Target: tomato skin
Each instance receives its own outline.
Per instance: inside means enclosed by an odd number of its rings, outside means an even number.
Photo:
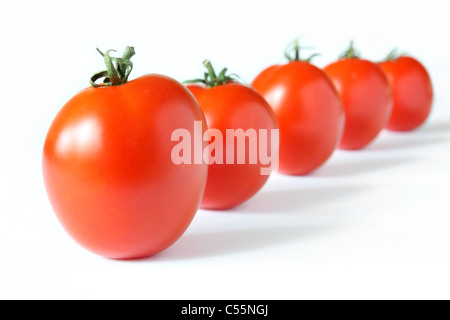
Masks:
[[[413,57],[403,56],[391,61],[386,61],[379,64],[385,73],[391,86],[393,94],[393,108],[392,113],[386,128],[393,131],[410,131],[419,127],[425,122],[431,112],[433,96],[433,91],[430,77],[424,66]]]
[[[249,145],[246,141],[246,159],[245,164],[237,164],[237,144],[235,144],[234,155],[235,155],[234,164],[226,164],[226,144],[231,142],[226,140],[226,131],[240,129],[244,130],[253,129],[257,131],[264,129],[268,130],[269,135],[271,129],[278,129],[276,118],[266,101],[255,91],[251,88],[241,84],[233,82],[210,88],[206,88],[199,85],[187,85],[188,89],[195,95],[205,115],[208,128],[219,130],[223,137],[224,146],[223,155],[223,164],[213,163],[209,165],[207,182],[205,192],[201,204],[202,209],[223,210],[233,208],[243,203],[255,195],[267,182],[269,175],[261,175],[261,168],[268,168],[260,162],[259,156],[256,164],[249,164]],[[270,150],[271,142],[269,137],[268,144]]]
[[[161,75],[147,75],[119,86],[85,89],[71,99],[61,110],[50,127],[43,150],[43,176],[48,195],[57,217],[67,232],[83,247],[101,256],[117,259],[133,259],[151,256],[169,247],[185,232],[198,209],[206,182],[207,164],[175,165],[171,160],[171,150],[176,142],[171,142],[171,134],[175,129],[185,128],[193,134],[195,121],[202,121],[206,129],[205,119],[195,99],[184,86],[172,79]]]
[[[328,74],[335,85],[340,95],[345,111],[346,119],[343,136],[338,148],[349,150],[357,150],[363,148],[372,142],[379,134],[386,125],[392,110],[392,93],[387,79],[381,68],[374,63],[367,60],[356,58],[350,59],[341,59],[325,67],[324,71]]]
[[[324,164],[331,156],[337,147],[342,134],[344,122],[344,113],[340,99],[334,85],[322,70],[307,62],[293,61],[283,65],[275,65],[266,69],[255,78],[252,85],[270,104],[278,119],[280,130],[280,146],[279,173],[294,175],[305,175],[315,170]]]

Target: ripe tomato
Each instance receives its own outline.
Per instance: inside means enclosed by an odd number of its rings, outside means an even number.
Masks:
[[[283,65],[274,65],[261,72],[254,80],[252,85],[268,102],[276,114],[279,123],[280,133],[279,172],[292,175],[301,175],[308,174],[322,165],[330,158],[337,146],[341,137],[344,123],[344,113],[339,96],[333,84],[324,72],[310,63],[309,59],[301,61],[299,53],[300,47],[296,41],[295,52],[295,58],[290,58],[288,53],[285,54],[291,62]]]
[[[225,75],[226,68],[217,77],[209,61],[204,61],[209,71],[210,80],[200,81],[207,85],[190,84],[186,86],[195,95],[205,115],[209,130],[216,130],[224,137],[222,154],[214,156],[223,159],[222,163],[210,163],[205,193],[201,203],[201,208],[218,210],[231,208],[241,204],[257,193],[264,185],[269,178],[269,174],[262,174],[261,169],[267,167],[259,156],[256,162],[252,164],[250,158],[255,155],[249,153],[261,150],[259,145],[256,149],[249,148],[253,140],[246,137],[245,150],[239,149],[235,139],[229,139],[226,132],[242,129],[245,133],[249,130],[259,133],[259,129],[270,131],[278,128],[275,116],[264,98],[251,88],[233,81]],[[228,162],[230,144],[234,144],[234,153],[232,164]],[[239,164],[238,155],[245,151],[245,163]],[[267,149],[277,148],[271,143],[272,139],[267,139]]]
[[[428,117],[431,111],[433,96],[432,84],[429,74],[423,65],[418,61],[412,57],[404,56],[397,57],[392,54],[387,60],[379,64],[387,76],[393,92],[393,109],[387,127],[388,130],[397,131],[409,131],[418,127],[424,123]]]
[[[155,254],[169,247],[184,233],[198,209],[206,183],[207,164],[176,166],[171,160],[171,134],[175,129],[184,128],[192,133],[194,121],[205,121],[197,102],[183,85],[168,77],[160,75],[147,75],[125,83],[116,83],[113,76],[106,77],[105,82],[114,86],[85,89],[68,101],[54,120],[48,132],[43,152],[43,176],[50,201],[59,220],[65,229],[80,245],[101,256],[118,259],[142,258]],[[106,52],[105,61],[116,62],[116,66],[108,66],[121,81],[127,78],[128,61],[112,58]],[[103,72],[93,80],[108,74]]]
[[[339,146],[342,149],[354,150],[363,148],[375,139],[386,125],[392,110],[392,93],[387,79],[381,68],[374,63],[357,57],[351,44],[350,48],[347,52],[341,59],[325,67],[324,70],[329,76],[335,85],[341,97],[345,111],[346,117],[343,136]]]

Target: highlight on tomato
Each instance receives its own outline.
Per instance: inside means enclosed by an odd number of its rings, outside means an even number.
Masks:
[[[392,92],[387,78],[382,69],[376,64],[370,61],[360,58],[354,47],[352,42],[348,50],[342,54],[339,60],[328,65],[324,69],[335,85],[340,96],[345,110],[345,123],[343,136],[338,148],[349,150],[357,150],[365,147],[373,141],[387,124],[392,111]]]
[[[294,175],[305,175],[315,170],[324,164],[331,156],[335,150],[342,136],[344,121],[344,112],[340,98],[332,82],[323,70],[311,64],[311,59],[317,55],[315,54],[306,59],[300,57],[300,43],[296,40],[287,50],[285,55],[289,63],[271,66],[261,72],[251,84],[268,102],[277,116],[280,132],[279,173]]]
[[[204,60],[204,66],[208,69],[203,78],[188,81],[184,83],[197,99],[204,113],[208,125],[210,162],[206,187],[200,208],[207,209],[220,210],[232,208],[241,204],[253,197],[265,184],[276,166],[278,150],[278,126],[276,118],[270,107],[262,96],[250,87],[239,83],[234,76],[228,75],[226,67],[218,75],[209,60]]]
[[[72,238],[85,248],[101,256],[117,259],[131,259],[147,257],[163,251],[179,239],[188,227],[197,211],[206,185],[207,164],[176,165],[171,160],[171,151],[175,143],[170,142],[173,130],[183,128],[194,134],[194,122],[201,122],[206,129],[204,116],[196,100],[182,84],[164,75],[150,74],[128,81],[132,66],[130,59],[135,53],[134,48],[128,46],[121,58],[110,57],[110,50],[103,54],[107,70],[92,76],[91,86],[78,93],[65,104],[52,123],[47,135],[43,151],[43,176],[49,199],[59,221]],[[103,83],[96,83],[103,78]]]
[[[393,109],[386,128],[392,131],[411,131],[421,126],[427,119],[431,113],[433,98],[433,90],[430,75],[422,63],[410,56],[397,54],[397,50],[393,50],[384,61],[378,64],[383,70],[387,77],[393,93]]]

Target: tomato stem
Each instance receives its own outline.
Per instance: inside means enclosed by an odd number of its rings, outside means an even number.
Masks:
[[[99,72],[95,74],[91,77],[90,82],[91,86],[95,88],[99,87],[110,86],[114,86],[121,85],[127,82],[130,74],[133,68],[133,65],[130,59],[135,55],[134,47],[127,46],[124,51],[123,55],[119,58],[111,57],[109,52],[117,52],[114,50],[109,50],[104,53],[97,48],[97,51],[101,54],[104,59],[105,64],[107,70]],[[96,81],[103,78],[103,83],[97,85]]]
[[[298,61],[306,62],[310,63],[314,57],[321,55],[317,53],[313,54],[306,59],[301,59],[300,52],[301,49],[312,49],[310,48],[300,46],[299,40],[297,39],[296,39],[288,45],[286,49],[284,54],[287,59],[289,62]]]
[[[356,50],[354,46],[354,42],[353,39],[350,43],[349,48],[344,52],[340,55],[340,59],[355,59],[360,58],[360,53],[357,51]]]
[[[399,52],[398,48],[394,48],[387,56],[385,59],[385,61],[393,61],[397,59],[403,55],[405,54]]]
[[[198,79],[188,80],[183,82],[184,84],[195,83],[203,83],[209,88],[217,86],[223,85],[231,81],[236,81],[237,76],[233,74],[231,75],[227,75],[228,68],[222,69],[218,76],[214,69],[210,60],[207,59],[203,61],[203,64],[206,68],[208,72],[205,72],[203,79]]]
[[[204,60],[203,63],[203,65],[207,68],[210,79],[216,79],[217,77],[217,76],[210,60]]]

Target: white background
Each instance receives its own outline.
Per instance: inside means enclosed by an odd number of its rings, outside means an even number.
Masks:
[[[450,92],[448,31],[450,26],[446,1],[344,1],[171,1],[17,1],[5,3],[0,12],[1,51],[0,107],[0,299],[360,299],[450,299],[450,216],[449,203],[450,169]],[[366,58],[379,61],[395,46],[423,61],[432,76],[435,92],[435,101],[430,119],[420,130],[407,134],[383,133],[371,146],[359,152],[337,151],[326,165],[308,177],[273,176],[257,196],[239,208],[226,212],[199,211],[190,228],[174,246],[151,259],[129,262],[108,260],[87,252],[70,239],[55,218],[43,187],[41,172],[41,152],[47,129],[55,115],[67,100],[87,85],[90,75],[103,69],[102,60],[94,48],[122,50],[128,44],[136,48],[132,78],[148,73],[163,73],[181,81],[202,75],[202,60],[209,57],[217,68],[227,66],[249,83],[260,70],[272,64],[284,62],[282,53],[286,45],[296,37],[323,54],[314,61],[320,67],[332,62],[351,40]]]

